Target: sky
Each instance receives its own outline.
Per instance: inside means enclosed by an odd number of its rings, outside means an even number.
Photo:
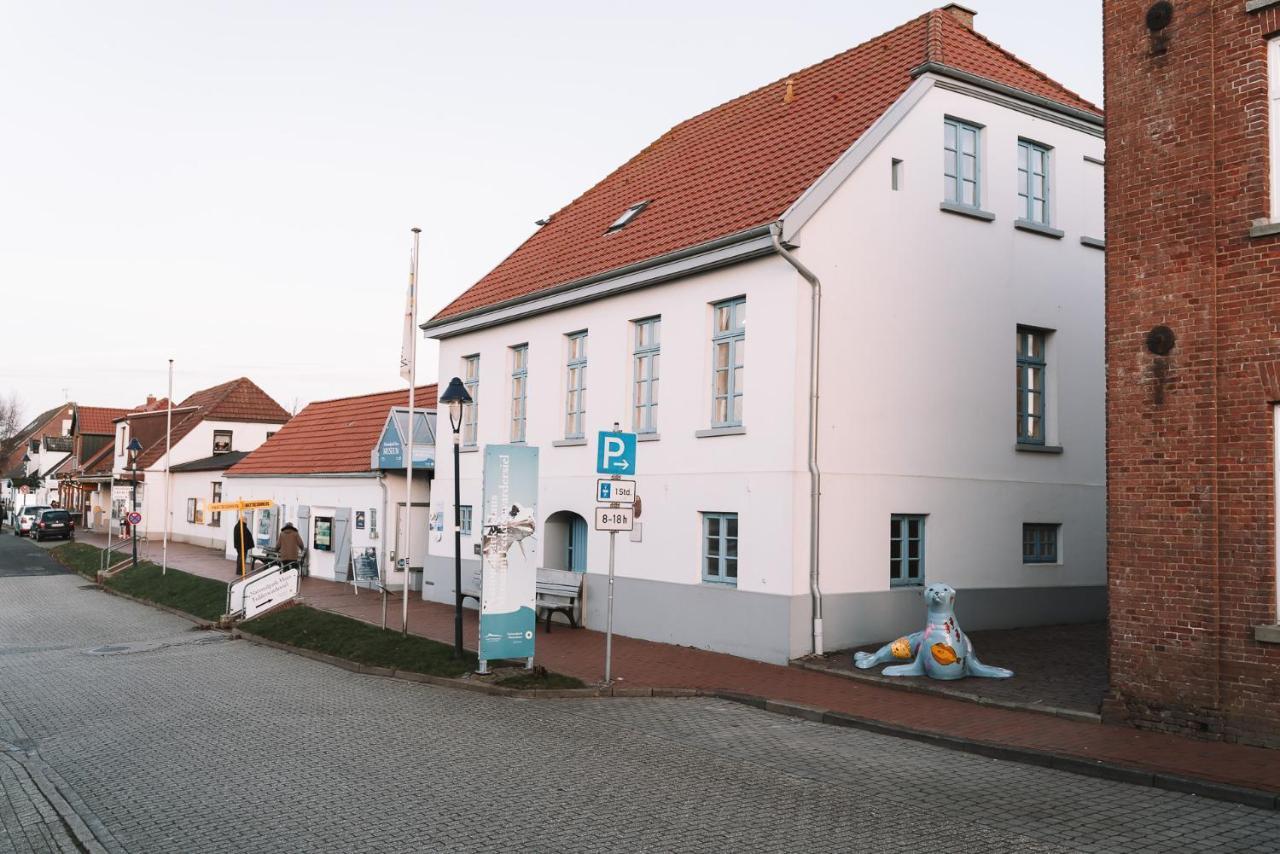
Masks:
[[[311,401],[404,387],[398,371],[412,226],[421,227],[420,322],[490,270],[535,230],[535,221],[563,206],[681,120],[856,45],[941,3],[874,0],[574,2],[277,2],[9,2],[0,36],[0,292],[0,395],[17,394],[27,418],[69,399],[84,405],[129,407],[167,390],[167,359],[174,359],[174,399],[239,376],[249,376],[290,411]],[[977,30],[1097,104],[1102,101],[1101,16],[1098,0],[973,0]],[[434,381],[438,368],[435,342],[418,339],[418,382]]]

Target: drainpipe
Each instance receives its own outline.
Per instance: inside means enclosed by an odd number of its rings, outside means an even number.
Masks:
[[[784,247],[779,239],[783,224],[779,221],[771,227],[770,234],[775,251],[794,268],[811,286],[810,350],[809,367],[808,469],[810,476],[809,572],[812,603],[812,627],[813,655],[824,655],[823,635],[822,596],[819,580],[820,511],[821,475],[818,464],[819,363],[819,346],[821,299],[821,284],[819,278]]]

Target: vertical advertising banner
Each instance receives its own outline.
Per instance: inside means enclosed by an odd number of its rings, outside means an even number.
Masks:
[[[536,573],[538,564],[538,540],[536,503],[538,480],[538,448],[519,445],[490,445],[485,448],[483,479],[482,575],[479,650],[479,658],[484,660],[532,658],[534,654]]]

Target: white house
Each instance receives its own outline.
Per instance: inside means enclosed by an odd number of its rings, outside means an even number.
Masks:
[[[115,420],[115,439],[112,452],[112,519],[115,525],[132,503],[134,462],[138,473],[138,506],[143,518],[138,535],[159,540],[163,533],[166,496],[166,469],[230,453],[253,451],[289,421],[289,413],[248,378],[240,378],[194,393],[172,408],[171,416],[166,407],[159,406],[132,412]],[[207,544],[212,541],[221,544],[223,536],[205,533],[209,525],[193,526],[185,521],[187,501],[192,495],[179,491],[178,485],[203,491],[193,497],[213,499],[214,482],[185,475],[168,475],[173,487],[168,495],[172,540]],[[135,438],[143,448],[134,461],[127,450]],[[169,449],[166,455],[166,433]]]
[[[951,3],[852,49],[680,124],[554,216],[507,259],[423,326],[440,344],[441,383],[459,375],[478,402],[465,413],[461,475],[464,506],[480,501],[482,446],[519,440],[541,448],[539,510],[544,566],[586,571],[586,625],[603,628],[608,535],[587,530],[595,505],[595,434],[615,423],[638,434],[639,530],[618,542],[614,629],[623,634],[775,661],[886,639],[920,628],[922,585],[943,580],[959,589],[958,616],[967,630],[1102,619],[1105,613],[1103,403],[1102,112],[973,31],[973,12]],[[452,537],[445,536],[428,557],[426,596],[452,601]],[[433,496],[433,509],[452,520],[451,489]],[[464,569],[474,569],[476,532],[463,539]],[[441,453],[436,476],[453,481],[452,455]]]
[[[376,575],[390,588],[404,588],[408,563],[410,589],[419,589],[427,556],[430,482],[435,463],[435,385],[415,389],[414,473],[411,502],[406,502],[404,459],[408,420],[408,389],[318,402],[308,405],[271,439],[226,471],[220,488],[223,501],[270,499],[273,507],[245,513],[259,545],[274,545],[284,522],[294,522],[307,545],[310,576],[345,582],[359,566]],[[235,556],[232,536],[235,514],[223,513],[221,523],[227,557]],[[406,560],[405,534],[411,556]]]

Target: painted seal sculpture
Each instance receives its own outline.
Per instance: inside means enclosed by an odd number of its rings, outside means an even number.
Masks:
[[[854,664],[860,669],[868,669],[890,661],[912,661],[887,668],[882,673],[886,676],[926,676],[942,680],[953,680],[968,676],[992,678],[1008,678],[1014,675],[1012,670],[981,664],[972,645],[957,623],[954,614],[955,590],[946,584],[936,583],[928,586],[923,594],[928,610],[928,622],[924,630],[898,639],[872,653],[859,651],[854,654]]]

